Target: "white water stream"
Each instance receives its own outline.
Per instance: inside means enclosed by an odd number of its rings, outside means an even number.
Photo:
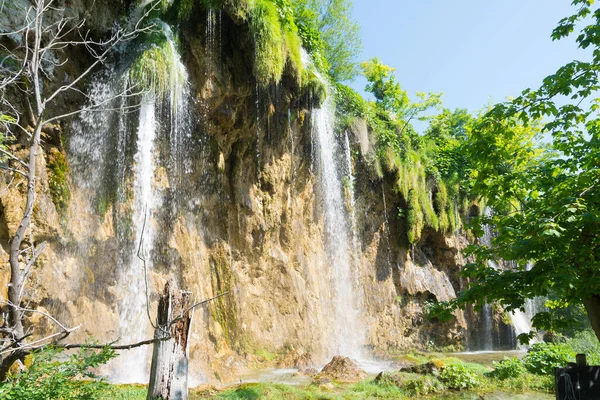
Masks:
[[[531,319],[535,313],[533,309],[533,300],[528,300],[526,304],[526,308],[525,312],[518,310],[513,311],[508,314],[511,320],[516,336],[524,333],[528,333],[532,330]],[[487,304],[482,307],[482,350],[494,350],[493,336],[493,322],[492,307]],[[488,247],[492,245],[493,234],[492,229],[488,224],[483,227],[484,234],[480,241]],[[498,269],[498,264],[492,260],[488,260],[488,266],[494,269]],[[492,215],[492,210],[487,208],[483,211],[487,217]]]
[[[171,177],[176,180],[170,184],[180,183],[187,170],[183,156],[185,144],[191,133],[190,126],[188,75],[176,49],[174,38],[168,25],[159,23],[167,41],[165,55],[168,62],[168,86],[165,94],[158,94],[151,90],[139,97],[139,113],[130,112],[133,99],[118,96],[129,84],[129,72],[126,68],[118,79],[109,73],[99,74],[93,82],[89,94],[92,103],[99,103],[114,97],[111,105],[116,111],[83,113],[73,125],[74,133],[70,141],[70,151],[73,155],[73,180],[89,192],[90,204],[80,210],[86,214],[94,214],[94,201],[104,207],[112,190],[117,196],[113,198],[112,211],[106,208],[105,213],[112,212],[116,216],[115,225],[118,252],[113,257],[117,267],[117,280],[121,288],[117,293],[123,293],[117,304],[119,319],[119,344],[135,343],[153,336],[153,331],[146,310],[146,277],[152,269],[157,224],[156,215],[162,204],[162,195],[155,185],[161,178],[156,177],[158,152],[155,145],[161,135],[167,139],[169,151],[168,165]],[[147,382],[151,347],[144,346],[122,352],[119,358],[109,364],[110,381],[124,383]],[[133,152],[133,165],[127,165],[127,150]],[[133,182],[131,194],[127,189],[128,182]],[[82,226],[81,231],[95,228]],[[122,212],[130,206],[131,212]],[[144,274],[144,263],[143,258],[148,274]],[[132,119],[137,117],[137,124]],[[113,66],[112,71],[119,70]]]
[[[343,194],[342,182],[338,160],[339,147],[334,136],[334,116],[335,106],[329,95],[320,108],[312,110],[312,122],[313,136],[317,153],[315,161],[318,165],[318,175],[325,222],[325,242],[331,270],[331,292],[334,316],[334,325],[331,340],[330,355],[343,355],[362,360],[363,354],[362,350],[366,340],[366,329],[362,320],[359,297],[355,290],[355,273],[352,263],[349,233],[349,228]]]

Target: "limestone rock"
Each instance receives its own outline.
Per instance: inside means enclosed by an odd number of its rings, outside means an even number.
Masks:
[[[438,375],[444,367],[444,363],[438,360],[434,360],[429,362],[408,367],[403,368],[399,371],[403,372],[414,373],[424,375]]]
[[[367,377],[366,372],[359,368],[357,364],[348,357],[338,356],[334,356],[330,362],[324,366],[320,373],[315,378],[315,382],[324,378],[343,383],[355,383],[360,381]]]

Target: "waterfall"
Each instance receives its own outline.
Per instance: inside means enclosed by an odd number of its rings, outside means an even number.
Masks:
[[[294,157],[295,159],[295,148],[294,133],[292,128],[291,115],[291,109],[288,108],[288,131],[290,142],[291,165],[292,173],[291,172],[292,180],[292,190],[295,190],[295,186],[297,178],[297,172]],[[294,195],[296,193],[291,193]]]
[[[487,351],[494,350],[493,333],[493,311],[491,305],[486,303],[483,306],[481,310],[481,318],[480,341],[480,348]],[[492,243],[493,234],[492,233],[492,227],[486,223],[483,227],[484,234],[481,240],[482,244],[489,247]],[[489,268],[497,269],[498,267],[495,261],[489,259],[487,262]],[[487,207],[484,211],[486,216],[491,216],[491,210]]]
[[[72,153],[74,182],[89,191],[90,205],[82,211],[88,214],[109,212],[108,205],[112,204],[117,252],[113,255],[116,266],[118,284],[123,295],[117,302],[120,344],[134,343],[152,337],[153,331],[146,310],[146,276],[144,266],[150,276],[155,253],[157,216],[161,209],[165,177],[156,175],[159,153],[155,145],[163,138],[168,148],[169,185],[182,184],[184,175],[190,171],[184,155],[187,142],[191,136],[191,120],[188,81],[188,75],[177,51],[172,33],[167,25],[158,21],[166,40],[165,47],[160,48],[168,65],[164,93],[152,81],[149,89],[137,99],[116,96],[129,86],[139,82],[129,82],[132,77],[129,69],[112,66],[95,78],[88,93],[91,103],[99,103],[111,98],[110,111],[82,113],[74,123],[68,150]],[[111,381],[121,383],[148,382],[150,347],[144,346],[124,352],[108,366]],[[154,76],[155,64],[147,64],[140,79]],[[86,254],[90,242],[84,242],[79,253]],[[132,102],[136,102],[140,112],[132,112]],[[95,227],[82,227],[92,236]],[[132,183],[132,191],[126,188]],[[128,159],[128,152],[134,156]],[[115,70],[119,76],[115,80]]]
[[[259,180],[259,184],[260,186],[260,181],[262,169],[261,164],[261,135],[260,112],[260,90],[258,82],[256,82],[255,90],[256,98],[255,102],[256,114],[256,147],[255,145],[257,168],[257,172]]]
[[[521,334],[527,334],[531,332],[533,328],[532,327],[531,320],[538,310],[537,303],[540,299],[539,297],[532,299],[526,299],[524,306],[523,305],[524,310],[518,309],[510,312],[510,318],[515,330],[515,333],[517,336]],[[534,264],[532,262],[528,262],[526,266],[526,270],[530,271]],[[534,343],[538,342],[538,338],[533,338],[530,343]]]
[[[515,310],[508,313],[516,336],[524,333],[528,333],[532,330],[531,319],[535,313],[533,300],[527,299],[525,305],[525,312],[520,310]],[[481,341],[484,350],[493,350],[492,330],[493,320],[492,309],[490,305],[485,304],[482,309],[482,318]],[[486,223],[483,227],[484,234],[481,240],[482,244],[488,247],[492,245],[493,234],[492,227]],[[499,269],[498,264],[492,260],[488,260],[488,268]],[[483,214],[488,217],[493,216],[493,211],[486,207]],[[532,265],[530,262],[527,268],[531,269]],[[512,262],[511,265],[515,267],[516,263]]]
[[[360,359],[362,348],[366,340],[365,336],[366,330],[361,320],[361,315],[358,297],[354,289],[354,274],[350,254],[347,216],[345,212],[342,187],[342,182],[338,160],[338,147],[334,134],[334,104],[330,95],[321,107],[312,111],[312,135],[315,139],[315,144],[317,169],[319,177],[325,223],[325,242],[331,268],[331,283],[334,320],[331,352]]]
[[[381,185],[382,189],[382,197],[384,209],[385,227],[386,236],[387,254],[387,263],[389,268],[391,268],[391,257],[390,259],[391,254],[390,233],[390,228],[388,212],[385,191],[384,181],[383,180]],[[413,247],[413,261],[414,259],[414,245]]]
[[[355,180],[353,171],[351,150],[347,131],[344,131],[344,141],[345,175],[347,207],[345,207],[349,210],[350,216],[350,223],[352,234],[352,244],[354,264],[356,268],[354,268],[355,282],[356,290],[360,290],[359,272],[357,266],[360,261],[359,255],[358,238],[358,231],[356,217],[355,185]]]
[[[146,337],[148,330],[141,328],[148,325],[148,317],[144,311],[146,307],[145,280],[144,262],[138,258],[138,243],[140,247],[140,255],[145,261],[146,272],[152,268],[152,258],[151,249],[153,248],[155,231],[153,225],[152,214],[159,202],[156,194],[152,187],[155,168],[154,159],[154,146],[157,133],[157,123],[155,113],[156,100],[152,93],[148,93],[143,96],[139,117],[139,123],[137,131],[137,150],[134,160],[135,164],[134,173],[133,225],[135,230],[134,254],[129,265],[122,271],[120,282],[127,294],[119,306],[121,336],[121,341],[125,343],[134,343],[142,340]],[[121,383],[146,382],[148,378],[148,372],[143,361],[148,359],[149,347],[143,346],[123,353],[113,368],[113,380]]]

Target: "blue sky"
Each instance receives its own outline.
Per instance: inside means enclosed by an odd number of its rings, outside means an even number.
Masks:
[[[385,64],[395,67],[398,80],[413,99],[416,91],[443,92],[444,106],[450,108],[463,107],[473,111],[481,109],[490,101],[496,102],[504,100],[508,96],[515,96],[528,87],[538,87],[542,79],[570,60],[587,58],[577,48],[573,37],[553,42],[550,37],[552,30],[561,18],[571,14],[573,9],[568,0],[354,0],[354,18],[361,25],[363,45],[361,61],[377,57]],[[350,85],[362,93],[365,83],[364,78],[360,77]]]

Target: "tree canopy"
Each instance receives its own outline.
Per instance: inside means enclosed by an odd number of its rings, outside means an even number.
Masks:
[[[552,330],[568,324],[569,313],[560,312],[570,306],[584,305],[596,334],[600,338],[600,121],[598,113],[598,72],[600,68],[600,9],[592,10],[593,1],[575,0],[576,13],[561,20],[552,33],[552,39],[557,40],[572,34],[578,24],[585,24],[576,39],[580,49],[592,49],[591,61],[572,61],[544,79],[538,90],[525,89],[515,100],[495,105],[474,126],[468,140],[468,156],[473,166],[473,193],[484,198],[494,213],[477,219],[473,225],[473,232],[480,237],[483,224],[493,225],[496,233],[491,245],[471,245],[468,252],[474,260],[465,267],[464,274],[471,282],[459,298],[436,309],[433,315],[446,318],[450,309],[472,303],[499,302],[509,310],[523,307],[526,299],[541,296],[549,298],[547,311],[539,312],[533,319],[534,328]],[[507,268],[498,270],[489,266],[488,259],[504,263]]]

